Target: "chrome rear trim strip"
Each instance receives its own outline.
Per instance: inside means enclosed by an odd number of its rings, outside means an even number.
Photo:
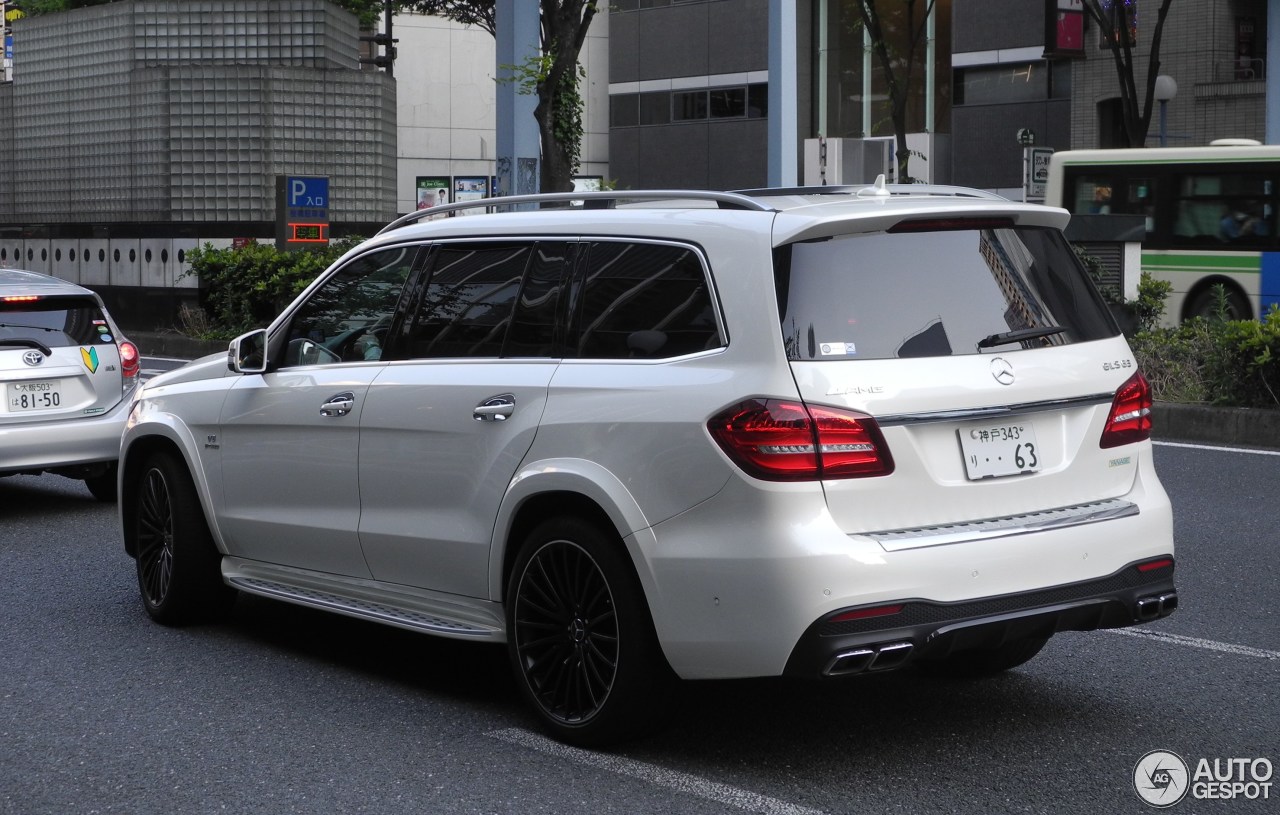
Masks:
[[[1113,520],[1138,515],[1140,510],[1135,503],[1119,499],[1108,500],[1015,516],[980,520],[965,523],[864,533],[859,534],[877,541],[888,551],[935,546],[1033,533]]]
[[[979,408],[907,414],[895,414],[876,417],[877,423],[882,427],[910,425],[944,422],[954,422],[1002,417],[1012,415],[1111,404],[1115,395],[1111,393],[1103,393],[1065,399],[1052,400]]]

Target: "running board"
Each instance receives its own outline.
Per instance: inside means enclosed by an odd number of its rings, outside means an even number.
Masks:
[[[436,595],[432,593],[366,579],[348,578],[250,562],[226,557],[222,569],[224,581],[230,586],[247,593],[419,632],[459,639],[506,642],[501,605],[487,601]]]

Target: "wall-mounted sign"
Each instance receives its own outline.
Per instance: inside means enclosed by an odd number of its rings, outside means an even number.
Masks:
[[[329,243],[329,179],[325,177],[276,176],[276,236],[278,248],[296,248],[302,246]]]

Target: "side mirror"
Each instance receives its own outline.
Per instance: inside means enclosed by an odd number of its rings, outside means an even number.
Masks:
[[[259,329],[240,336],[231,341],[228,351],[228,368],[233,372],[244,374],[260,374],[265,372],[267,368],[267,330]]]

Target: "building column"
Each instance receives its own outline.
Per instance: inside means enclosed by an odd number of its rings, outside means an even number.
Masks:
[[[798,185],[798,117],[797,94],[798,72],[796,0],[769,0],[768,83],[768,184],[773,187],[789,187]]]
[[[540,136],[534,116],[537,100],[534,94],[521,93],[509,69],[502,66],[525,64],[529,59],[541,55],[539,4],[525,0],[497,0],[495,11],[496,35],[496,76],[499,80],[496,89],[496,172],[498,183],[497,195],[518,195],[538,193],[540,185]]]

